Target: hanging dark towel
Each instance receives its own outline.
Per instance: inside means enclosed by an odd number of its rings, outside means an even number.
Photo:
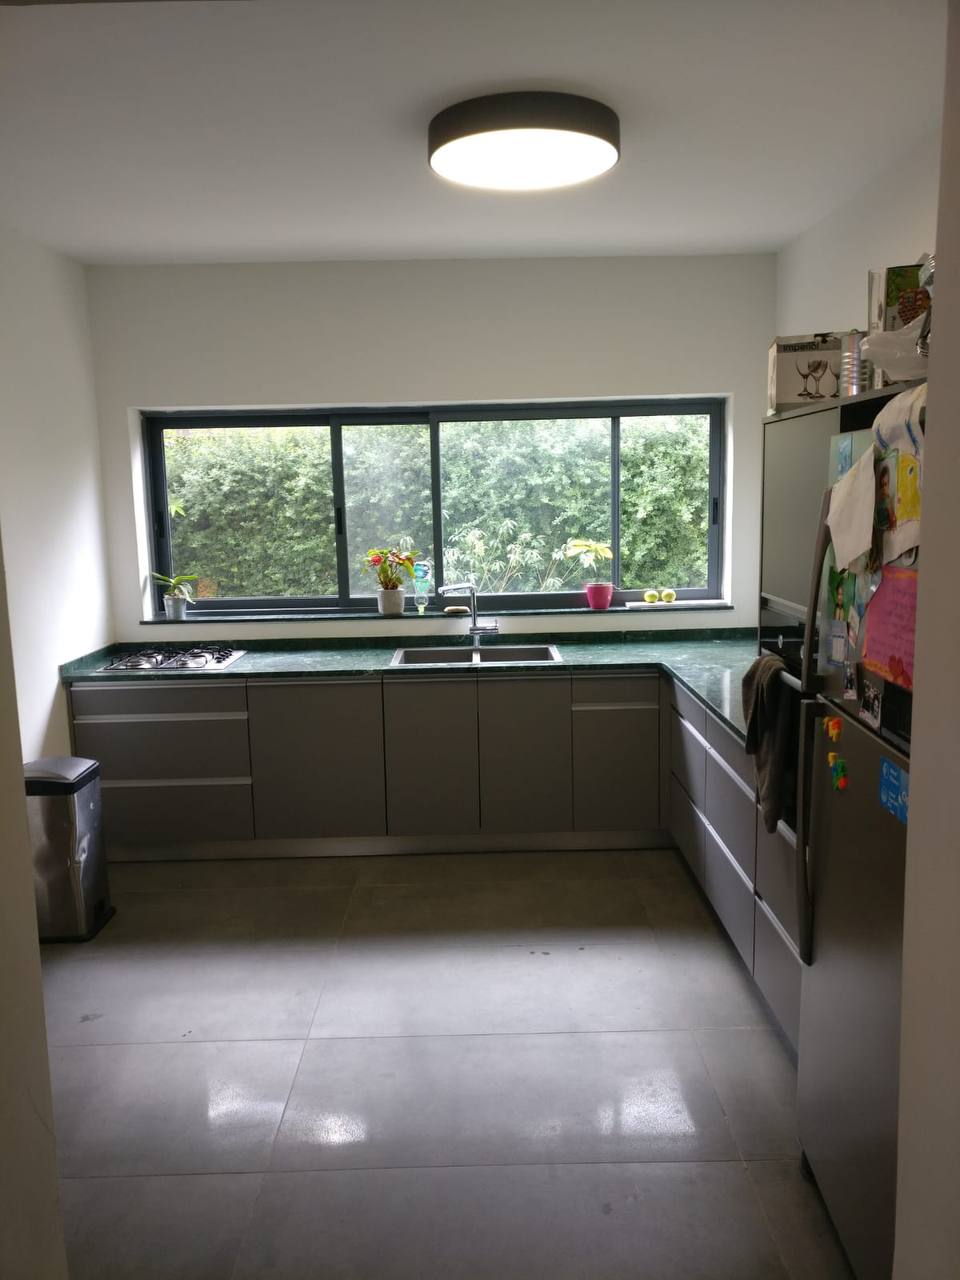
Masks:
[[[746,728],[746,752],[755,756],[755,771],[760,806],[765,828],[770,834],[775,831],[783,810],[784,774],[790,735],[790,705],[780,674],[785,668],[784,662],[775,655],[765,655],[757,658],[745,674],[742,683],[742,699]]]

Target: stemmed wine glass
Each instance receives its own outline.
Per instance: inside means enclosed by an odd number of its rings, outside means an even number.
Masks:
[[[811,371],[815,385],[815,391],[811,398],[827,398],[820,391],[820,384],[828,366],[827,360],[818,360],[811,363]]]
[[[800,368],[799,361],[795,361],[795,366],[799,375],[803,380],[803,388],[798,394],[798,398],[812,398],[812,393],[808,392],[807,381],[812,371],[812,364],[808,361],[808,368],[806,372]]]
[[[831,367],[829,371],[835,382],[835,389],[829,398],[839,398],[840,392],[839,393],[840,378],[839,373]]]

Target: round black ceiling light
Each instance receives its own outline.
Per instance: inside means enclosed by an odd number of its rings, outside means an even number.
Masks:
[[[577,95],[555,92],[513,92],[476,97],[451,106],[434,117],[429,126],[428,145],[430,166],[438,175],[460,185],[504,191],[548,190],[584,182],[605,173],[618,162],[620,150],[620,123],[617,114],[605,104]]]

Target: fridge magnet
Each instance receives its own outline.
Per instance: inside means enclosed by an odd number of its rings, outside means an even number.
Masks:
[[[881,757],[880,789],[880,803],[889,812],[905,825],[908,820],[909,796],[909,774],[894,762],[885,757]]]
[[[871,728],[876,729],[880,728],[883,691],[883,680],[864,673],[860,701],[859,718]]]
[[[883,570],[882,580],[870,603],[865,616],[866,631],[863,658],[864,665],[869,671],[906,689],[912,689],[917,595],[917,570],[886,565]]]

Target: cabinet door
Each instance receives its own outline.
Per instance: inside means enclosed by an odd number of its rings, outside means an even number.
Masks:
[[[659,824],[659,711],[657,678],[612,679],[601,676],[574,678],[572,716],[573,756],[574,830],[582,831],[656,829]]]
[[[392,835],[474,834],[480,831],[477,684],[476,677],[443,676],[432,680],[407,677],[383,681],[388,833]]]
[[[382,835],[386,832],[382,698],[381,681],[328,681],[308,682],[249,682],[248,697],[255,827],[258,838]]]
[[[478,682],[481,831],[497,833],[570,831],[572,827],[571,683],[569,675],[500,677],[482,673]]]
[[[705,814],[708,821],[715,829],[728,850],[737,861],[752,884],[755,874],[756,832],[756,805],[754,792],[748,789],[737,774],[733,772],[712,749],[706,756]]]
[[[671,768],[674,775],[680,782],[695,805],[703,811],[705,804],[706,742],[688,720],[680,716],[676,711],[672,711],[670,736]]]

